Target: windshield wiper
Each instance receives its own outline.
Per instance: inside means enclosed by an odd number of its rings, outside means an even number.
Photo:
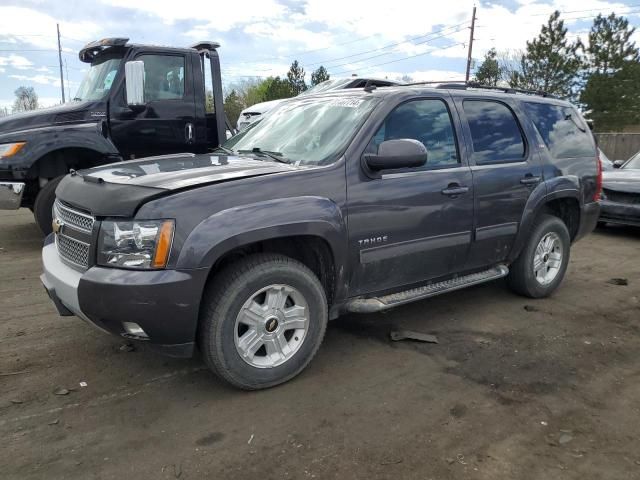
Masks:
[[[253,153],[266,156],[279,163],[291,164],[290,160],[284,157],[282,153],[268,150],[263,150],[259,147],[255,147],[250,150],[238,150],[238,153]]]
[[[231,155],[234,155],[235,153],[234,151],[226,147],[222,146],[218,146],[211,151],[216,152],[214,151],[219,150]]]

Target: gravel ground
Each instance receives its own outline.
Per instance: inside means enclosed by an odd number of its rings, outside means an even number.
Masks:
[[[510,294],[501,280],[403,307],[384,314],[347,316],[331,323],[319,354],[307,370],[294,381],[267,391],[250,393],[233,390],[214,377],[196,360],[169,359],[141,348],[129,351],[121,338],[107,336],[74,317],[58,317],[39,282],[41,238],[28,211],[0,212],[0,477],[7,479],[196,479],[205,478],[226,479],[348,479],[396,478],[411,479],[640,479],[640,229],[603,228],[574,246],[566,281],[552,298],[534,301]],[[412,329],[437,335],[440,343],[389,342],[389,332],[395,328]],[[626,278],[628,286],[608,283],[611,278]]]

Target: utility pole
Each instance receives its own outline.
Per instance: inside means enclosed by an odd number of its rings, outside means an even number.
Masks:
[[[468,50],[468,54],[465,80],[468,82],[470,77],[470,73],[472,60],[472,52],[473,48],[474,32],[476,16],[476,8],[474,5],[473,10],[472,19],[470,33],[470,37]]]
[[[59,65],[60,77],[61,87],[62,103],[65,103],[65,97],[64,84],[63,71],[61,51],[61,46],[60,33],[59,24],[56,24],[57,26],[58,51],[59,55]]]
[[[69,98],[71,102],[71,100],[70,85],[68,79],[69,79],[69,75],[68,70],[67,60],[65,58],[64,62],[65,68],[65,73],[67,80],[67,98]]]

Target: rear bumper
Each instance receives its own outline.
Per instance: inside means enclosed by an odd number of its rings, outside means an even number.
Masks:
[[[167,270],[157,271],[135,271],[98,267],[93,267],[85,272],[80,272],[61,262],[54,243],[49,243],[42,250],[43,270],[41,280],[60,315],[74,315],[111,334],[146,343],[152,348],[170,356],[188,357],[193,354],[197,327],[200,299],[208,273],[205,269],[186,271]],[[125,324],[137,323],[147,337],[133,335],[125,329]]]
[[[597,201],[592,203],[584,204],[581,209],[580,222],[577,234],[574,240],[575,242],[594,230],[597,224],[600,213],[600,205]]]
[[[0,181],[0,209],[5,210],[14,210],[20,207],[25,188],[25,183],[19,182]]]
[[[635,226],[640,226],[640,204],[627,204],[615,203],[604,199],[601,203],[601,211],[599,221],[603,222],[621,224]]]

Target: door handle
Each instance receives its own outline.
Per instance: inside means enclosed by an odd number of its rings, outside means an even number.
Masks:
[[[193,137],[193,124],[188,122],[185,126],[185,131],[186,143],[191,144],[189,143],[193,143],[194,138]]]
[[[537,184],[541,181],[541,177],[539,176],[534,176],[529,174],[524,177],[520,179],[520,183],[524,185],[533,185]]]
[[[450,196],[453,197],[463,194],[467,193],[469,191],[469,187],[465,186],[461,186],[457,184],[451,184],[446,188],[444,189],[440,192],[444,195]]]

